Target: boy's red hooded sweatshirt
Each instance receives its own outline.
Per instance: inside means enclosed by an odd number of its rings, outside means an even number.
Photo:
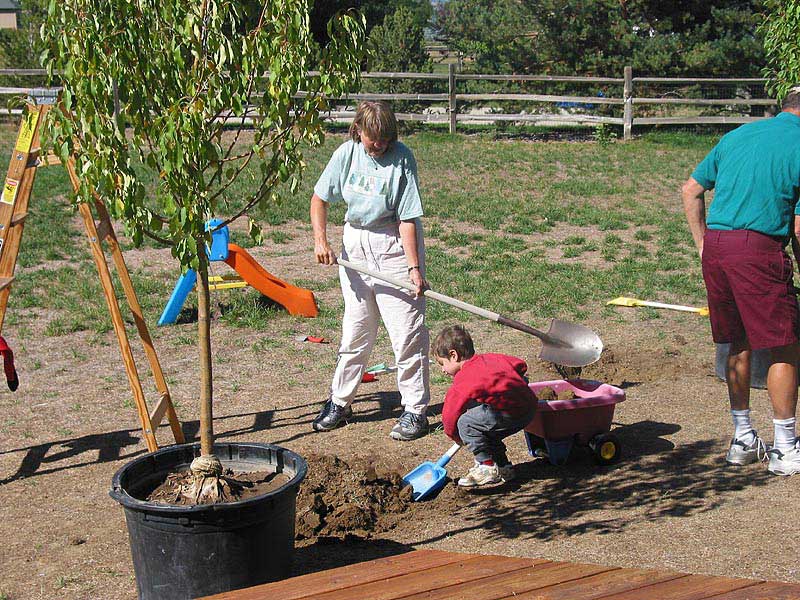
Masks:
[[[476,355],[464,362],[459,372],[454,376],[452,385],[446,393],[442,415],[442,421],[445,433],[452,439],[458,441],[457,422],[462,414],[477,403],[485,403],[497,410],[509,413],[513,415],[524,412],[538,400],[523,377],[527,371],[527,365],[523,360],[508,355],[488,353]]]

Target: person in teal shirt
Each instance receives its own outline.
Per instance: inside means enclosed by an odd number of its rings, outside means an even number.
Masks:
[[[795,87],[787,95],[777,116],[744,125],[726,134],[697,167],[682,188],[684,209],[693,238],[700,254],[714,342],[731,344],[726,367],[726,376],[734,433],[726,457],[728,464],[744,465],[768,458],[768,471],[780,475],[800,474],[800,443],[796,435],[800,314],[793,279],[793,266],[784,248],[790,241],[796,260],[800,259],[800,246],[797,241],[800,225],[798,202],[800,195],[800,87]],[[771,357],[767,385],[773,409],[774,441],[770,451],[750,423],[750,363],[752,350],[769,350]],[[712,189],[716,191],[706,216],[705,191]]]
[[[382,320],[387,330],[395,356],[397,379],[403,410],[389,436],[405,442],[424,436],[428,431],[427,406],[430,399],[429,382],[429,333],[424,321],[425,313],[424,245],[420,220],[423,214],[418,184],[417,165],[411,150],[399,141],[395,116],[387,102],[360,102],[346,141],[335,151],[315,186],[310,209],[315,258],[320,264],[335,265],[338,259],[327,238],[328,204],[344,201],[347,206],[342,241],[342,258],[394,279],[402,279],[413,285],[415,292],[410,292],[340,266],[339,277],[345,305],[340,346],[330,392],[312,426],[315,431],[330,431],[352,417],[351,404],[361,381]]]

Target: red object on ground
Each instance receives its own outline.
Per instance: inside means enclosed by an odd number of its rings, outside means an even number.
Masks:
[[[326,339],[322,337],[310,336],[304,336],[296,336],[295,341],[307,342],[306,341],[314,343],[326,343],[324,344],[330,343],[330,340]]]
[[[365,372],[362,377],[361,382],[364,383],[377,381],[377,377],[373,374],[371,373]]]
[[[285,307],[290,314],[296,316],[315,317],[319,314],[313,294],[310,290],[294,286],[274,276],[267,271],[244,249],[235,244],[228,244],[228,258],[224,261],[237,272],[251,287]]]
[[[14,364],[13,352],[4,338],[0,335],[0,353],[3,357],[3,366],[8,386],[11,391],[16,391],[19,385],[19,379]]]

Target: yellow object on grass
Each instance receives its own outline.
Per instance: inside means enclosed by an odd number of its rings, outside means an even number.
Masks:
[[[607,302],[607,305],[614,305],[632,307],[638,307],[643,306],[675,310],[679,311],[696,313],[702,316],[708,316],[709,312],[708,307],[694,307],[662,303],[658,302],[640,300],[635,298],[625,297],[618,297]]]

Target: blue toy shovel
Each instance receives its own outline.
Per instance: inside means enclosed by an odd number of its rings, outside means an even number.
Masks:
[[[430,496],[443,487],[447,478],[447,472],[444,467],[448,464],[453,456],[457,453],[461,446],[457,443],[452,445],[444,455],[435,463],[428,461],[422,463],[404,477],[403,480],[406,484],[412,486],[413,491],[412,498],[413,501],[420,501]]]

